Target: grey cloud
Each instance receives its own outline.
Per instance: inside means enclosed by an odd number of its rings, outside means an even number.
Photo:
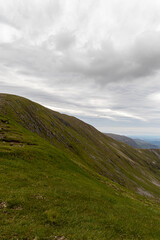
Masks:
[[[140,79],[141,82],[143,77],[144,78],[151,76],[157,73],[160,69],[160,32],[154,32],[150,33],[146,32],[141,35],[136,39],[135,43],[130,46],[130,48],[120,51],[115,49],[113,44],[109,43],[108,46],[102,45],[101,49],[97,51],[93,50],[91,54],[93,57],[88,68],[86,73],[90,76],[95,76],[98,78],[98,82],[101,78],[103,85],[109,82],[125,80],[127,81]]]
[[[11,27],[18,29],[17,26],[14,25],[13,22],[6,17],[2,15],[0,15],[0,23],[8,25]]]
[[[55,44],[55,48],[51,48],[44,44],[36,47],[34,46],[30,46],[22,42],[18,41],[13,44],[0,44],[1,56],[0,55],[1,63],[11,67],[14,67],[23,74],[37,76],[46,78],[51,83],[58,77],[63,82],[67,81],[67,77],[71,83],[78,81],[80,77],[82,81],[92,81],[97,84],[105,85],[110,82],[136,80],[141,78],[141,80],[152,75],[155,75],[160,68],[160,33],[152,33],[152,40],[146,33],[145,37],[141,35],[129,49],[123,50],[119,50],[115,49],[114,44],[110,41],[103,42],[100,49],[95,49],[92,47],[88,48],[76,49],[75,45],[76,39],[72,33],[62,32],[48,39],[48,44],[52,45]]]
[[[35,0],[35,1],[30,0],[24,1],[15,0],[14,2],[13,2],[9,0],[5,0],[5,2],[0,2],[0,16],[1,16],[0,20],[9,25],[21,31],[22,36],[23,40],[34,41],[40,40],[39,39],[39,37],[42,37],[50,32],[53,26],[58,20],[61,15],[61,6],[60,2],[55,0],[51,1],[50,0],[40,1]]]
[[[48,39],[54,44],[55,44],[56,49],[62,51],[68,50],[69,48],[74,47],[74,45],[76,41],[74,33],[65,31],[66,32],[61,32],[58,34],[54,36],[53,35],[51,39]]]
[[[160,68],[160,32],[158,31],[156,32],[146,32],[141,35],[137,40],[132,50],[132,53],[134,58],[137,65],[137,75],[140,76],[149,76],[153,74],[159,70]]]

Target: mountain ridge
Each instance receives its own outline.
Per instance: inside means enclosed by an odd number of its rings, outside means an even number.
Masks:
[[[138,145],[133,139],[123,135],[121,135],[110,133],[103,133],[108,136],[109,136],[114,139],[118,141],[123,142],[127,144],[132,147],[136,148],[140,147]]]

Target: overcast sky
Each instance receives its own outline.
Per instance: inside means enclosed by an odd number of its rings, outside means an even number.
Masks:
[[[23,96],[31,99],[57,111],[75,116],[93,125],[102,131],[123,134],[133,134],[160,135],[160,0],[87,0],[83,1],[75,0],[0,0],[0,92],[10,93]]]

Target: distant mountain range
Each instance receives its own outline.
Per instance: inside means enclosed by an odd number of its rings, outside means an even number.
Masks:
[[[158,147],[159,149],[160,147],[160,140],[155,140],[147,139],[147,143],[148,142]],[[145,139],[145,141],[146,141],[146,140]]]
[[[160,148],[160,142],[158,141],[152,141],[152,143],[139,139],[133,139],[129,137],[123,135],[119,135],[110,133],[106,133],[104,134],[118,141],[123,142],[127,144],[132,147],[140,149],[156,149]]]
[[[155,149],[159,148],[157,145],[153,144],[150,143],[140,139],[133,139],[136,143],[138,146],[138,148],[147,149]]]

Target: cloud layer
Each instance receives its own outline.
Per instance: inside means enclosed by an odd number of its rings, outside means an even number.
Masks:
[[[130,2],[126,0],[119,1],[115,0],[110,1],[100,0],[88,0],[84,2],[76,0],[34,0],[20,1],[0,0],[0,30],[1,34],[0,41],[0,92],[6,92],[26,96],[58,111],[77,116],[91,123],[103,131],[112,131],[121,133],[128,128],[128,132],[156,134],[160,123],[160,112],[159,108],[160,100],[160,18],[159,14],[160,4],[158,0],[153,1],[149,0],[134,0]]]

